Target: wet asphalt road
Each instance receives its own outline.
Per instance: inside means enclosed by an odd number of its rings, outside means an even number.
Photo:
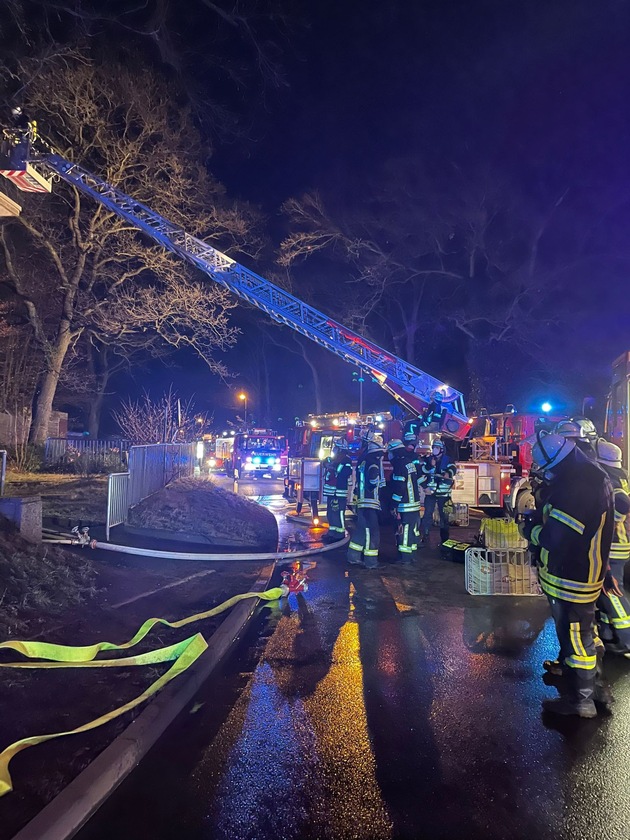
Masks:
[[[630,662],[613,660],[608,669],[617,699],[615,716],[591,721],[543,719],[540,708],[542,698],[555,696],[555,689],[542,683],[540,662],[556,653],[555,639],[543,598],[475,598],[464,593],[462,566],[440,560],[436,550],[426,550],[417,568],[411,570],[388,565],[372,573],[346,566],[343,551],[317,557],[307,594],[262,610],[236,655],[210,683],[133,775],[80,834],[80,840],[151,838],[155,840],[313,840],[411,838],[418,840],[588,839],[627,840],[630,836],[630,787],[627,776],[630,735]]]

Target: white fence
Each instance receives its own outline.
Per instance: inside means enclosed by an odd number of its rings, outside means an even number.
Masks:
[[[45,464],[50,467],[66,467],[73,465],[77,472],[104,471],[108,469],[127,468],[127,455],[130,445],[129,441],[120,438],[110,439],[76,438],[60,438],[50,437],[46,439],[44,459]]]
[[[159,490],[175,479],[189,476],[194,474],[196,444],[160,444],[130,447],[127,473],[110,474],[108,482],[108,496],[106,530],[106,538],[109,542],[110,528],[127,521],[129,509]]]

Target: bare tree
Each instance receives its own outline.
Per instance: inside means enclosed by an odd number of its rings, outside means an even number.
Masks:
[[[0,303],[0,410],[12,412],[25,409],[30,410],[38,378],[37,372],[41,363],[41,355],[34,340],[30,326],[19,317],[14,306],[8,301]]]
[[[187,442],[193,441],[198,437],[200,429],[206,426],[208,418],[195,412],[191,399],[183,403],[171,388],[157,400],[152,399],[146,391],[141,398],[135,401],[129,399],[121,404],[120,408],[113,412],[113,416],[124,437],[136,444],[145,444]]]
[[[210,363],[213,350],[222,349],[236,337],[226,326],[226,312],[233,305],[224,290],[209,282],[200,287],[198,275],[170,254],[151,244],[126,222],[61,183],[49,199],[38,196],[27,199],[23,214],[0,227],[0,242],[5,264],[3,280],[22,303],[46,362],[36,405],[31,438],[38,443],[45,439],[50,412],[63,366],[74,343],[87,329],[108,341],[122,340],[126,334],[155,331],[173,346],[203,347],[203,358]],[[255,249],[259,247],[255,213],[228,200],[224,189],[206,170],[203,149],[186,111],[179,107],[168,89],[150,71],[111,65],[100,69],[81,57],[57,62],[53,71],[42,72],[29,87],[29,108],[65,156],[79,157],[109,182],[200,236],[211,233],[228,252],[249,243]],[[189,327],[195,314],[189,303],[192,294],[204,299],[201,328]],[[155,309],[158,294],[162,301],[174,301],[170,318],[157,323]],[[132,322],[122,329],[122,306],[130,304]],[[186,299],[178,308],[174,302],[181,293]],[[47,318],[42,317],[41,301],[46,302]]]

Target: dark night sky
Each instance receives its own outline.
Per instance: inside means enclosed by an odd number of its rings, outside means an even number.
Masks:
[[[288,88],[268,92],[253,112],[247,107],[248,134],[229,145],[218,144],[210,166],[231,192],[256,203],[271,217],[272,232],[279,240],[283,230],[278,208],[285,198],[313,188],[336,191],[341,200],[351,200],[354,186],[390,158],[406,154],[432,158],[435,149],[472,168],[481,157],[518,178],[533,195],[556,187],[553,162],[557,161],[558,190],[569,180],[574,200],[590,208],[592,182],[605,186],[615,197],[616,214],[605,222],[618,238],[630,222],[627,200],[630,121],[628,87],[630,76],[630,4],[624,0],[594,3],[589,0],[431,0],[376,2],[321,0],[315,4],[296,3],[290,19],[291,33],[282,58]],[[600,307],[587,327],[607,361],[630,345],[625,312],[603,294],[597,276],[599,306],[608,307],[605,318]],[[202,365],[191,359],[175,375],[181,392],[196,392],[199,405],[225,400],[225,388],[205,374]],[[329,408],[340,407],[354,395],[349,369],[333,357],[322,357],[340,391]],[[308,410],[304,393],[288,400],[295,410]],[[240,351],[230,354],[234,368],[242,366]],[[617,319],[612,337],[608,315],[612,307]],[[306,368],[297,377],[308,391]],[[585,389],[601,387],[601,381],[585,383]],[[170,379],[172,371],[165,371],[156,380]],[[604,379],[608,372],[602,360],[599,371]],[[547,181],[537,183],[542,170]]]

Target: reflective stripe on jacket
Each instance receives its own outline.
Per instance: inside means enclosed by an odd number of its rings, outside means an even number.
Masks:
[[[392,468],[393,472],[391,480],[392,496],[392,501],[399,512],[419,511],[421,506],[418,482],[417,463],[414,452],[403,451],[392,459]]]
[[[540,547],[539,566],[539,581],[544,592],[551,597],[576,603],[589,603],[595,601],[600,593],[604,576],[608,567],[608,560],[614,525],[614,514],[612,486],[605,472],[575,449],[560,466],[558,473],[549,485],[542,514],[542,522],[523,530],[532,545]]]

